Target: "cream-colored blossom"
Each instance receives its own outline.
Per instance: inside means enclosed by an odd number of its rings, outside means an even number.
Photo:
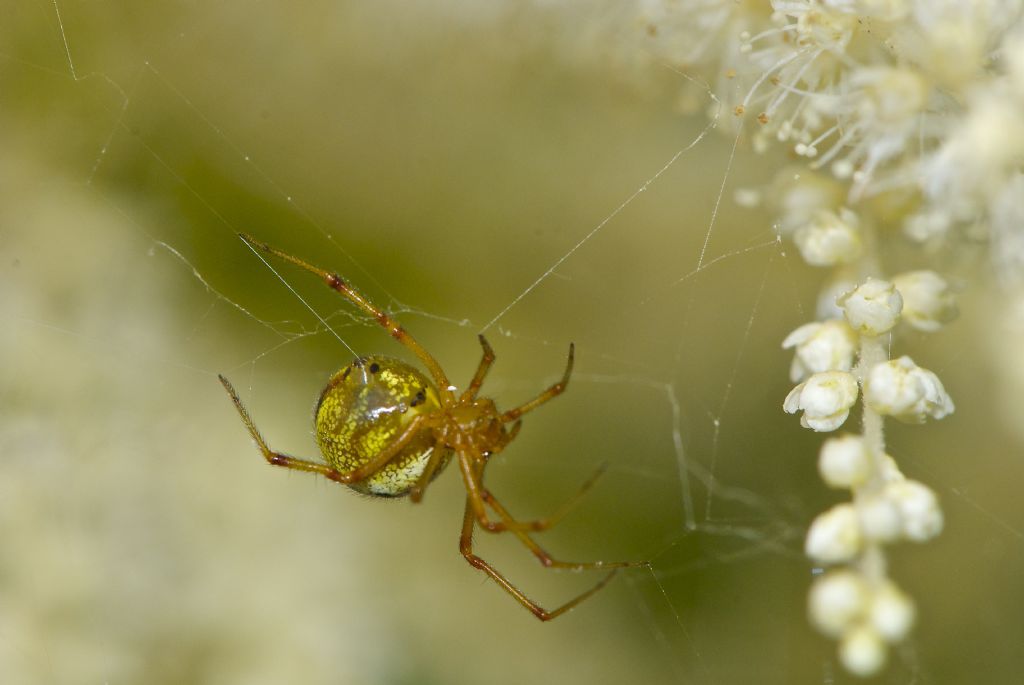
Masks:
[[[903,305],[902,297],[891,282],[871,278],[836,300],[843,309],[845,317],[855,331],[866,335],[877,336],[890,331],[899,320]]]
[[[811,220],[796,230],[793,237],[796,245],[805,261],[812,266],[831,266],[853,262],[862,255],[863,247],[859,224],[856,214],[846,208],[841,208],[838,213],[826,210],[819,210]]]
[[[905,524],[899,504],[891,498],[881,494],[877,494],[858,498],[856,505],[863,536],[870,541],[878,543],[890,543],[900,538],[904,531]]]
[[[903,300],[902,319],[918,330],[930,332],[936,331],[943,325],[955,319],[958,313],[955,297],[948,282],[938,274],[929,270],[921,270],[899,274],[892,279]]]
[[[821,632],[837,639],[869,610],[870,594],[866,583],[861,575],[849,570],[833,570],[817,578],[812,585],[808,599],[808,611],[810,619]]]
[[[836,211],[842,204],[846,192],[841,184],[824,174],[796,167],[786,167],[776,174],[769,195],[778,211],[776,230],[780,235],[789,236],[801,227],[812,221],[818,213]]]
[[[1019,171],[1024,150],[1024,118],[1020,114],[1020,104],[1010,98],[1004,87],[994,86],[989,89],[971,93],[965,118],[946,136],[938,150],[927,158],[921,169],[923,186],[928,198],[954,216],[967,219],[997,195],[999,190]]]
[[[821,514],[812,522],[805,541],[805,553],[818,562],[827,564],[847,562],[853,559],[861,550],[863,539],[857,512],[852,504],[844,503],[835,506]]]
[[[926,418],[941,419],[953,412],[955,408],[952,400],[935,374],[916,365],[910,357],[905,356],[878,364],[868,371],[864,389],[864,401],[876,412],[910,423],[922,423]]]
[[[818,295],[815,311],[818,319],[824,320],[836,318],[845,319],[843,308],[836,302],[839,298],[855,288],[857,284],[856,279],[850,269],[838,268],[833,272],[832,277],[822,285]]]
[[[906,637],[913,626],[916,615],[915,607],[912,599],[892,582],[888,581],[875,588],[872,593],[868,610],[868,620],[877,633],[886,641],[892,643],[898,642]]]
[[[879,672],[886,663],[888,650],[879,633],[870,624],[864,624],[856,627],[843,635],[840,641],[839,656],[844,667],[853,674],[863,677],[869,677]]]
[[[808,380],[796,386],[789,394],[784,402],[784,410],[788,413],[803,411],[800,425],[820,432],[835,430],[844,423],[858,395],[858,388],[856,380],[850,372],[832,371],[813,374]]]
[[[931,539],[940,533],[944,526],[944,517],[935,494],[931,489],[921,483],[911,480],[891,483],[885,486],[884,494],[899,507],[902,523],[902,533],[905,538],[917,542],[921,542]]]
[[[855,335],[846,322],[840,318],[826,321],[808,323],[791,332],[781,344],[784,349],[796,348],[790,371],[790,379],[795,382],[800,381],[815,373],[830,371],[849,371],[852,367],[857,341]]]
[[[871,466],[870,459],[861,436],[847,434],[826,440],[821,449],[818,464],[819,473],[825,482],[832,488],[851,488],[864,484],[871,475]]]

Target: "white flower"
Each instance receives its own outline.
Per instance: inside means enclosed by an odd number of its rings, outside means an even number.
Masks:
[[[814,373],[829,371],[848,371],[852,368],[857,342],[856,335],[843,319],[834,319],[828,321],[805,324],[788,335],[782,344],[783,349],[795,348],[795,353],[790,372],[790,379],[795,382],[802,380]]]
[[[887,656],[887,648],[878,632],[869,625],[861,625],[847,632],[841,639],[839,651],[840,660],[845,668],[852,673],[862,677],[866,677],[876,674],[885,664]]]
[[[905,480],[905,476],[899,469],[897,464],[891,455],[883,454],[878,464],[881,479],[886,482],[897,482]]]
[[[850,69],[842,92],[833,98],[821,98],[815,101],[822,116],[837,122],[828,136],[820,136],[813,142],[828,146],[812,166],[817,168],[832,161],[832,169],[837,178],[853,178],[852,198],[859,197],[873,178],[875,170],[883,164],[902,155],[910,143],[917,143],[921,129],[920,118],[929,101],[929,83],[913,68],[871,64]]]
[[[1024,284],[1024,208],[1020,200],[1024,195],[1024,174],[1019,173],[1007,182],[992,202],[990,209],[991,217],[989,231],[990,253],[998,274],[1007,290],[1018,289]]]
[[[934,271],[923,270],[899,274],[893,278],[893,283],[903,298],[902,316],[904,321],[919,330],[930,332],[936,331],[944,324],[956,318],[958,311],[953,293],[947,281]]]
[[[811,220],[796,230],[794,234],[795,243],[805,261],[812,266],[833,266],[837,264],[853,262],[861,256],[863,247],[857,216],[850,209],[842,208],[837,213],[825,210],[817,212]]]
[[[823,444],[819,457],[818,467],[821,477],[831,488],[850,488],[859,486],[866,482],[871,474],[871,466],[868,453],[860,436],[844,435],[839,437],[829,439]]]
[[[866,17],[888,21],[894,21],[901,18],[910,11],[909,4],[904,0],[822,0],[825,6],[849,12]]]
[[[787,166],[776,175],[769,197],[775,199],[779,215],[776,231],[782,235],[790,235],[809,222],[820,212],[831,211],[839,207],[845,194],[843,186],[824,174]]]
[[[767,7],[760,11],[751,6],[743,6],[733,3],[723,3],[718,0],[692,0],[682,3],[671,0],[642,0],[638,5],[640,9],[640,19],[647,28],[647,38],[651,50],[674,64],[700,65],[715,61],[736,63],[741,43],[738,36],[747,29],[757,29],[767,18]]]
[[[949,212],[943,209],[931,208],[911,215],[904,221],[903,230],[904,234],[911,240],[920,243],[936,242],[946,237],[950,229],[953,219]]]
[[[795,413],[802,410],[801,425],[819,432],[834,430],[844,423],[858,395],[858,388],[856,380],[850,372],[830,371],[815,374],[792,390],[784,401],[784,410],[788,413]]]
[[[831,571],[815,580],[809,593],[808,608],[810,619],[821,632],[829,636],[837,638],[847,631],[855,621],[865,614],[869,606],[869,594],[866,583],[860,575],[848,570]]]
[[[835,318],[845,318],[843,309],[837,302],[838,298],[856,287],[857,283],[851,274],[845,273],[846,269],[840,268],[833,274],[833,278],[823,284],[819,292],[815,310],[817,318],[823,320]]]
[[[889,580],[873,591],[868,612],[870,624],[885,641],[892,643],[897,642],[905,638],[914,624],[916,613],[913,601],[893,583]]]
[[[895,49],[911,63],[915,64],[929,80],[936,82],[949,92],[956,92],[983,74],[992,46],[988,44],[994,33],[1016,19],[1016,2],[963,2],[956,0],[915,2],[914,27],[900,33]],[[999,5],[1006,7],[1003,11],[998,10]]]
[[[921,423],[927,418],[941,419],[954,411],[954,404],[936,375],[932,372],[917,366],[909,356],[878,364],[871,368],[865,381],[864,398],[869,407],[880,414],[892,416],[904,422]]]
[[[1024,151],[1024,119],[1020,115],[1019,106],[1004,89],[994,87],[986,91],[972,93],[966,118],[947,135],[941,147],[923,162],[921,172],[926,197],[938,203],[952,208],[960,215],[967,214],[975,201],[987,200],[992,193],[1002,187],[1020,167],[1020,159]]]
[[[1019,98],[1024,96],[1024,33],[1019,31],[1004,42],[1003,47],[1003,58],[1005,62],[1011,90]]]
[[[935,493],[925,485],[913,480],[905,480],[891,483],[885,487],[884,495],[898,506],[902,521],[902,533],[905,538],[917,542],[922,542],[932,538],[940,533],[944,525],[944,518]]]
[[[899,320],[903,304],[901,295],[890,281],[870,279],[836,300],[843,309],[846,319],[857,332],[872,336],[878,336],[892,329]]]
[[[874,542],[887,543],[897,540],[905,531],[905,522],[898,503],[891,498],[883,495],[874,495],[858,501],[855,506],[858,512],[862,532],[865,538]]]
[[[835,506],[821,514],[812,522],[805,541],[805,553],[819,563],[840,563],[850,561],[860,552],[863,540],[857,513],[853,505],[848,503],[844,503]]]

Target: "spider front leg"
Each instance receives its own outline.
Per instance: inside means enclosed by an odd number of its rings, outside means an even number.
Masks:
[[[224,375],[217,376],[231,398],[245,426],[266,460],[269,464],[300,471],[317,473],[333,481],[344,484],[350,484],[364,480],[379,470],[398,454],[423,427],[425,416],[421,415],[412,420],[396,439],[370,461],[351,471],[341,472],[326,465],[301,459],[272,450],[261,435],[235,389]]]
[[[315,266],[253,237],[244,233],[237,234],[250,248],[264,252],[297,266],[319,277],[331,288],[347,299],[385,328],[392,337],[413,352],[429,370],[442,396],[452,397],[449,380],[439,363],[425,348],[395,320],[385,312],[374,305],[356,289],[337,274]]]
[[[496,569],[480,557],[473,553],[472,542],[472,536],[476,520],[476,516],[471,495],[467,500],[460,543],[460,552],[473,567],[482,570],[518,601],[523,606],[534,614],[540,621],[548,621],[557,617],[573,608],[603,588],[618,573],[618,568],[613,568],[604,578],[591,588],[552,611],[546,610],[531,600]]]
[[[467,403],[475,398],[490,367],[496,358],[493,350],[484,336],[479,334],[478,339],[483,349],[483,355],[476,371],[469,385],[460,398],[460,402]]]
[[[516,420],[524,414],[538,407],[553,398],[561,394],[566,390],[574,365],[574,344],[570,342],[567,365],[565,371],[561,380],[550,387],[534,399],[520,406],[507,411],[502,414],[501,419],[504,423]]]

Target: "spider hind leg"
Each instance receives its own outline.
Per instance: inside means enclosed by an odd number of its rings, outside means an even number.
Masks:
[[[464,557],[473,567],[483,571],[496,582],[517,601],[541,621],[549,621],[572,609],[607,585],[617,573],[619,569],[615,567],[594,586],[553,610],[548,611],[530,599],[490,564],[473,552],[472,539],[476,518],[471,499],[467,498],[462,531],[460,539],[460,551]]]

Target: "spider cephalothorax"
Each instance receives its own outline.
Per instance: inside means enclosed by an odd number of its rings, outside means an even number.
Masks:
[[[551,518],[525,522],[516,520],[483,485],[483,472],[490,456],[503,450],[519,431],[521,416],[565,391],[571,375],[574,357],[572,344],[563,378],[532,400],[502,413],[491,399],[476,397],[495,356],[484,336],[478,336],[484,354],[469,385],[459,396],[436,359],[386,313],[376,307],[341,278],[244,234],[240,236],[252,249],[268,253],[314,273],[384,327],[391,336],[411,350],[429,370],[431,379],[404,362],[383,356],[360,357],[334,375],[323,390],[315,412],[316,438],[326,464],[304,460],[271,450],[256,427],[232,385],[224,376],[219,376],[246,426],[268,463],[296,470],[314,472],[366,494],[389,497],[408,495],[417,502],[432,479],[440,473],[454,454],[468,492],[459,549],[471,565],[484,571],[541,621],[559,616],[602,588],[620,568],[643,565],[647,562],[564,562],[553,559],[527,533],[544,530],[554,525],[577,498],[573,498]],[[555,610],[547,611],[529,599],[492,566],[472,552],[472,533],[476,524],[491,532],[512,531],[546,567],[577,570],[610,569],[599,583]],[[582,495],[594,481],[592,477],[576,496]],[[498,517],[492,520],[488,508]]]

